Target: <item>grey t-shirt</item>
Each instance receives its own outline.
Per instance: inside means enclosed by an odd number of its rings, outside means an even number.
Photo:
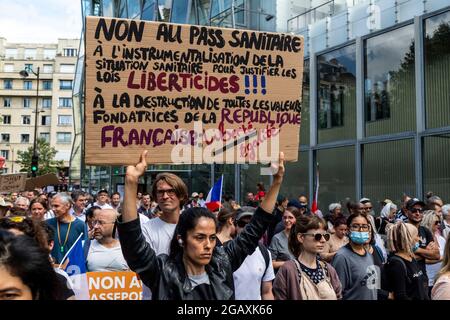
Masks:
[[[338,275],[342,285],[343,300],[377,300],[377,289],[380,288],[380,272],[378,267],[374,263],[372,255],[367,252],[362,256],[354,252],[348,244],[337,251],[337,252],[332,261],[332,265],[335,269]]]
[[[271,252],[273,262],[274,261],[286,261],[290,260],[295,259],[295,258],[289,250],[288,247],[288,238],[285,233],[286,232],[282,231],[278,233],[272,238],[269,248],[270,253]]]
[[[210,282],[208,274],[205,272],[199,275],[188,275],[188,277],[190,281],[193,288],[197,286],[202,284],[206,284],[210,285]]]

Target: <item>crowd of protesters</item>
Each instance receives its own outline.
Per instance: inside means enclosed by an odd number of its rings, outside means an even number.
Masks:
[[[0,300],[9,299],[58,300],[75,299],[70,277],[64,272],[68,250],[81,237],[88,271],[135,271],[143,283],[143,299],[246,300],[388,300],[450,300],[450,206],[430,192],[423,201],[405,194],[399,204],[388,199],[382,200],[380,213],[375,215],[373,202],[369,198],[328,205],[328,213],[312,212],[304,195],[292,200],[279,194],[284,172],[282,153],[278,172],[267,191],[262,183],[258,183],[255,193],[248,192],[242,206],[230,197],[224,197],[221,208],[214,212],[209,211],[203,192],[188,193],[188,188],[178,176],[164,172],[157,176],[149,193],[138,192],[138,179],[145,172],[146,162],[144,152],[138,164],[127,168],[124,196],[101,189],[94,197],[80,189],[67,193],[45,192],[37,190],[3,194],[0,198]]]

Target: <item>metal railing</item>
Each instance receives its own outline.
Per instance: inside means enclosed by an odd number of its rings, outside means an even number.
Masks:
[[[314,23],[327,17],[332,16],[360,3],[366,2],[370,0],[354,0],[350,2],[342,3],[338,3],[334,0],[329,1],[325,2],[320,5],[313,8],[307,10],[287,20],[287,30],[290,32],[295,32],[305,28],[310,24]]]

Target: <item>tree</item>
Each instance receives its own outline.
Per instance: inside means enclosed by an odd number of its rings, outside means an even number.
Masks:
[[[38,168],[38,175],[43,175],[49,173],[53,173],[57,174],[60,168],[64,167],[64,162],[61,160],[54,160],[57,150],[53,147],[51,147],[49,143],[44,139],[37,139]],[[18,151],[18,162],[22,167],[21,172],[31,173],[31,163],[33,152],[33,146],[31,146],[25,151]]]

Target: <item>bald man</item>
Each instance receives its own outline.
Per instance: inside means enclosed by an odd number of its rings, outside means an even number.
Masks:
[[[93,227],[94,233],[94,240],[92,240],[88,251],[87,260],[87,267],[88,271],[121,271],[130,270],[123,256],[119,240],[113,238],[114,225],[118,215],[117,211],[113,209],[103,209],[98,211],[94,215]]]

